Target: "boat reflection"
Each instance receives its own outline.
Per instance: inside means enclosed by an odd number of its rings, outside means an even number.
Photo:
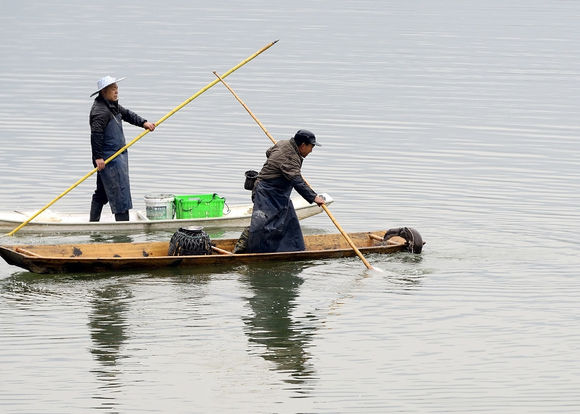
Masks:
[[[110,409],[115,406],[114,393],[119,391],[123,384],[119,377],[122,371],[120,360],[124,357],[121,351],[124,343],[128,338],[128,324],[126,318],[128,307],[127,302],[132,296],[132,292],[124,285],[115,284],[103,287],[95,290],[93,299],[91,301],[92,308],[89,314],[89,325],[92,342],[91,353],[100,365],[91,371],[102,384],[97,395],[92,396],[95,400],[99,400],[102,409]]]
[[[307,394],[309,390],[305,383],[314,377],[315,371],[308,352],[311,340],[316,331],[315,326],[306,320],[295,318],[293,312],[303,279],[299,276],[305,264],[297,263],[253,266],[242,272],[246,277],[242,279],[255,295],[247,299],[253,314],[243,318],[250,344],[249,353],[258,354],[266,360],[274,363],[277,371],[289,374],[285,382],[292,384],[292,388],[298,392]]]

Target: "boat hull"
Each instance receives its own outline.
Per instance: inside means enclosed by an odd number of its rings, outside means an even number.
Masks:
[[[87,273],[108,272],[179,267],[196,267],[214,265],[236,265],[261,262],[330,259],[355,256],[355,253],[345,240],[341,234],[305,235],[306,250],[295,252],[232,254],[236,239],[224,239],[212,241],[219,252],[211,255],[181,256],[166,256],[170,242],[117,243],[99,243],[48,245],[0,246],[0,254],[9,264],[21,267],[35,273]],[[385,254],[406,250],[406,243],[390,244],[380,240],[386,231],[375,231],[348,234],[362,254]]]
[[[60,214],[44,212],[19,230],[17,234],[87,233],[101,233],[124,232],[128,233],[164,231],[176,231],[179,227],[198,226],[215,229],[224,228],[240,228],[249,226],[252,212],[252,204],[231,205],[229,212],[221,217],[186,219],[156,220],[148,220],[144,213],[140,211],[130,211],[130,221],[122,222],[115,222],[113,216],[104,214],[101,222],[88,222],[89,215],[68,213]],[[34,213],[5,212],[0,214],[0,232],[7,233],[13,230]],[[301,197],[296,197],[292,199],[298,218],[301,220],[320,213],[324,211],[318,205],[308,203]],[[329,205],[333,200],[329,195],[325,195]]]

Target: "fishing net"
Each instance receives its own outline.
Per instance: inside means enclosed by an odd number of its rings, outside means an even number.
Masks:
[[[424,243],[421,236],[418,231],[413,228],[407,227],[398,228],[390,229],[385,233],[384,238],[385,241],[394,236],[399,236],[405,239],[407,243],[407,247],[409,252],[418,254],[421,253]]]

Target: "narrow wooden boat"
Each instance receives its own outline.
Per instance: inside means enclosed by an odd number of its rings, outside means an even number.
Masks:
[[[222,217],[217,217],[186,219],[149,220],[144,211],[136,210],[130,210],[130,220],[126,222],[115,222],[113,214],[108,214],[104,211],[100,222],[89,222],[88,205],[86,213],[58,213],[47,210],[18,231],[18,234],[76,233],[111,232],[149,232],[166,230],[175,231],[180,227],[195,226],[201,226],[205,228],[241,228],[249,225],[251,217],[253,204],[229,205]],[[12,212],[0,212],[0,232],[7,233],[11,231],[35,213],[14,211]],[[300,195],[292,198],[297,215],[300,220],[313,216],[324,211],[315,204],[309,204]],[[333,199],[330,195],[324,194],[327,204],[333,203]]]
[[[212,241],[212,255],[168,256],[170,242],[166,241],[131,243],[101,243],[42,245],[0,245],[0,254],[9,264],[21,267],[35,273],[84,273],[176,267],[192,267],[208,265],[236,265],[256,262],[277,261],[292,261],[337,258],[355,256],[354,252],[340,233],[305,236],[306,251],[293,252],[232,254],[237,239],[218,239]],[[381,231],[352,233],[348,234],[362,254],[378,253],[382,254],[408,250],[408,243],[404,238],[396,237],[384,241],[385,230]]]

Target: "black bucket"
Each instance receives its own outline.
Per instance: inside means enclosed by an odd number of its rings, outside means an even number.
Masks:
[[[257,171],[253,170],[249,170],[245,172],[245,176],[244,189],[249,190],[253,190],[255,183],[259,173]]]
[[[180,228],[172,237],[170,241],[168,255],[171,256],[199,255],[211,255],[212,253],[211,241],[209,235],[203,231],[202,227],[198,227],[192,226],[193,227]]]

